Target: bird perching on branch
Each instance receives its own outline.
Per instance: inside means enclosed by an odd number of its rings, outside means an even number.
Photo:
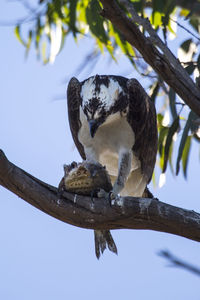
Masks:
[[[67,91],[69,124],[75,144],[83,160],[93,163],[97,162],[105,166],[110,176],[113,187],[108,197],[113,198],[118,195],[140,197],[144,196],[148,197],[147,190],[147,185],[151,179],[156,159],[157,147],[157,134],[156,113],[155,108],[153,103],[140,84],[136,79],[128,79],[122,76],[104,75],[97,75],[80,82],[74,77],[70,80]],[[95,231],[95,242],[96,254],[105,249],[105,243],[110,250],[116,252],[116,246],[111,244],[114,241],[108,238],[108,232]],[[108,196],[105,192],[103,196]]]

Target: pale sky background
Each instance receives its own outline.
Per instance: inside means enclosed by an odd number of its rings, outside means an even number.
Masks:
[[[43,213],[0,186],[0,299],[9,300],[50,300],[79,299],[88,300],[113,299],[117,300],[126,299],[160,299],[165,300],[169,299],[194,300],[200,299],[199,288],[200,278],[180,269],[171,268],[165,260],[157,255],[160,250],[167,249],[179,257],[200,267],[200,244],[184,238],[158,232],[133,230],[117,230],[112,233],[118,248],[118,257],[107,250],[99,261],[95,258],[93,231],[79,228],[66,224]],[[33,48],[27,60],[23,59],[25,52],[23,46],[15,38],[12,27],[4,27],[0,26],[0,83],[1,94],[0,105],[0,147],[5,153],[10,161],[40,179],[50,184],[57,186],[63,174],[63,164],[81,160],[74,146],[68,125],[65,95],[67,83],[92,45],[92,40],[82,40],[76,45],[71,37],[67,40],[64,49],[53,65],[42,66],[42,62],[37,60]],[[200,211],[199,180],[200,176],[199,167],[199,150],[197,144],[193,144],[190,160],[188,181],[184,180],[182,174],[175,178],[168,174],[166,185],[161,189],[152,189],[153,193],[162,201],[189,209]],[[130,73],[131,68],[125,59],[121,59],[118,65],[113,63],[109,65],[107,60],[104,56],[91,73],[83,72],[77,77],[81,80],[95,74],[115,74],[129,77],[136,76],[144,85],[144,80],[134,73]],[[1,0],[0,20],[15,20],[25,15],[21,6],[15,2]],[[178,43],[173,41],[174,49]],[[183,31],[180,36],[184,37]]]

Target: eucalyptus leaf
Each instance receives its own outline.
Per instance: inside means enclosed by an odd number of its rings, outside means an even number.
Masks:
[[[77,4],[78,0],[70,0],[69,3],[69,27],[72,32],[74,37],[75,37],[78,31],[78,29],[76,27],[76,12]]]
[[[188,73],[190,75],[193,73],[196,67],[196,64],[192,62],[190,62],[186,68],[185,66],[185,69]]]
[[[155,103],[155,100],[159,92],[160,86],[158,82],[157,82],[154,88],[151,96],[151,100]]]
[[[189,158],[189,156],[191,148],[191,142],[192,136],[187,136],[184,149],[183,150],[182,158],[182,162],[184,177],[187,178],[187,173]]]
[[[170,111],[173,118],[174,121],[178,116],[178,115],[175,102],[176,98],[176,94],[172,88],[170,88],[169,93],[169,97]]]
[[[18,24],[15,28],[15,35],[20,43],[24,46],[26,47],[27,46],[25,42],[23,40],[20,33],[21,26],[19,25]]]
[[[161,157],[162,155],[162,151],[164,147],[165,143],[165,138],[167,137],[169,129],[170,128],[166,127],[163,126],[160,131],[159,133],[158,144],[158,150]]]
[[[173,137],[176,132],[178,131],[179,125],[179,117],[177,116],[174,120],[170,128],[169,128],[167,137],[164,149],[164,162],[162,171],[164,174],[166,170],[169,157],[170,149],[172,142]]]
[[[32,40],[33,33],[30,29],[28,39],[26,46],[26,51],[25,56],[27,57],[29,52]]]
[[[191,42],[192,44],[192,39],[191,38],[186,40],[179,46],[184,50],[185,53],[188,53],[190,46]]]
[[[180,161],[181,161],[184,149],[187,139],[188,135],[192,125],[193,120],[195,119],[195,115],[194,114],[192,110],[189,114],[188,118],[183,131],[181,139],[179,146],[178,154],[176,164],[176,174],[177,176],[180,170]]]

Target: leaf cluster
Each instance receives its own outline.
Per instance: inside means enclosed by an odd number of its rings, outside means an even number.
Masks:
[[[35,49],[37,57],[42,59],[43,63],[53,63],[59,53],[63,48],[69,34],[73,36],[76,41],[81,38],[92,37],[95,42],[93,58],[107,51],[113,60],[117,61],[120,53],[126,56],[130,62],[132,67],[141,75],[148,79],[152,101],[156,103],[158,114],[158,130],[159,134],[158,153],[159,167],[162,173],[165,173],[169,164],[172,172],[172,173],[179,174],[181,162],[183,171],[185,178],[187,175],[188,161],[192,143],[193,140],[200,141],[199,125],[200,125],[199,117],[192,111],[178,98],[173,89],[167,86],[162,80],[142,59],[134,48],[125,39],[112,23],[105,19],[101,16],[102,6],[101,1],[95,0],[40,0],[34,16],[25,31],[24,23],[18,23],[15,28],[15,34],[17,38],[26,48],[26,54],[27,56],[32,44]],[[181,41],[178,51],[180,61],[187,71],[190,76],[194,78],[200,71],[200,55],[197,50],[200,42],[199,36],[200,24],[200,5],[199,1],[149,0],[130,0],[138,14],[145,18],[148,17],[154,30],[163,38],[166,46],[171,38],[175,38],[184,32],[185,40]],[[126,12],[127,16],[131,17],[129,13],[122,4],[120,4],[122,9]],[[176,155],[175,170],[173,160],[173,155]],[[143,27],[143,35],[147,35]]]

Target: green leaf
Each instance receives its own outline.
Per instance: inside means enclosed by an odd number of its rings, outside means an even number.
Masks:
[[[195,30],[199,33],[200,18],[197,16],[192,15],[190,18],[189,22]]]
[[[25,56],[27,57],[29,52],[32,39],[32,36],[33,34],[31,29],[29,32],[29,35],[28,40],[26,46],[26,51]]]
[[[157,186],[156,179],[155,168],[152,176],[152,181],[154,188]]]
[[[123,38],[118,30],[113,26],[110,29],[109,33],[114,37],[116,43],[121,50],[127,57],[133,66],[137,69],[137,67],[134,61],[133,57],[135,54],[135,53],[132,46],[125,40]]]
[[[158,27],[162,25],[163,21],[162,20],[163,14],[165,3],[163,1],[157,0],[153,0],[152,2],[153,10],[152,14],[150,18],[150,20],[156,29],[158,29]]]
[[[174,90],[170,87],[169,94],[169,98],[170,110],[174,121],[178,116],[176,108],[175,99],[176,101],[176,94]]]
[[[155,100],[158,94],[160,87],[159,83],[157,82],[153,90],[151,97],[152,102],[155,103]]]
[[[189,155],[191,147],[191,142],[192,136],[188,136],[186,140],[184,149],[183,150],[182,159],[182,163],[184,175],[185,178],[187,178],[187,172],[189,157]]]
[[[153,4],[153,11],[163,12],[165,7],[166,1],[157,0],[153,0],[152,2]]]
[[[54,0],[54,3],[55,11],[58,15],[60,19],[61,17],[61,19],[65,17],[64,16],[62,12],[62,8],[63,2],[62,0]]]
[[[199,117],[196,113],[192,112],[192,116],[191,129],[192,133],[196,133],[196,132],[199,128],[199,122],[195,122],[198,118],[199,120]]]
[[[76,27],[76,14],[77,2],[79,1],[75,0],[70,0],[69,3],[69,25],[70,29],[72,32],[74,37],[75,37],[77,32],[79,32],[77,28]]]
[[[43,41],[42,44],[41,49],[42,59],[44,64],[48,63],[49,62],[49,58],[47,58],[46,49],[47,49],[47,45],[46,41]]]
[[[166,170],[169,157],[170,149],[172,142],[173,137],[176,132],[178,131],[179,125],[179,116],[177,116],[177,117],[173,122],[170,128],[169,129],[165,145],[164,152],[164,162],[163,166],[162,173],[165,173]]]
[[[20,34],[20,29],[21,29],[20,25],[17,25],[15,28],[15,33],[16,37],[21,44],[26,47],[26,44],[23,40]]]
[[[183,42],[180,46],[184,51],[186,53],[188,53],[190,46],[191,42],[192,44],[192,39],[191,38]]]
[[[180,161],[181,161],[184,149],[187,139],[189,131],[191,128],[192,123],[195,117],[195,116],[193,112],[194,111],[190,111],[187,121],[185,125],[181,139],[179,146],[178,154],[176,164],[176,174],[177,176],[180,170]]]
[[[103,21],[104,21],[102,17],[101,17],[99,13],[101,10],[101,8],[97,0],[91,0],[89,4],[86,9],[86,16],[88,24],[92,33],[94,34],[96,38],[100,40],[102,43],[107,44],[108,40],[108,38],[104,28]]]
[[[165,1],[163,9],[164,14],[168,17],[174,10],[174,9],[176,5],[175,1],[173,0],[168,0],[166,4],[166,1]]]
[[[168,158],[170,168],[173,176],[174,174],[175,176],[174,172],[174,168],[172,160],[172,156],[174,147],[174,141],[172,138],[172,141],[169,152],[169,160]]]
[[[53,17],[54,7],[53,3],[49,3],[48,1],[47,6],[46,16],[48,20],[49,25],[50,24],[53,22]]]
[[[134,7],[137,12],[142,12],[143,8],[143,1],[139,0],[134,0],[130,1],[132,2]]]
[[[192,61],[191,64],[190,62],[186,68],[185,66],[185,69],[190,76],[194,71],[196,67],[196,63],[195,65]]]
[[[158,112],[157,117],[158,127],[161,127],[162,126],[162,122],[164,117],[163,114],[159,113]]]
[[[181,16],[187,17],[190,12],[190,11],[186,9],[182,9],[179,14]]]
[[[42,26],[41,25],[40,18],[38,18],[37,21],[36,30],[35,45],[38,58],[39,58],[40,53],[39,52],[39,44],[41,37]]]
[[[162,14],[160,12],[156,11],[152,14],[152,23],[155,27],[156,29],[160,26],[162,25]]]
[[[169,128],[167,127],[162,127],[159,133],[158,144],[158,150],[161,157],[162,155],[162,150],[164,146],[165,139],[168,133]]]

